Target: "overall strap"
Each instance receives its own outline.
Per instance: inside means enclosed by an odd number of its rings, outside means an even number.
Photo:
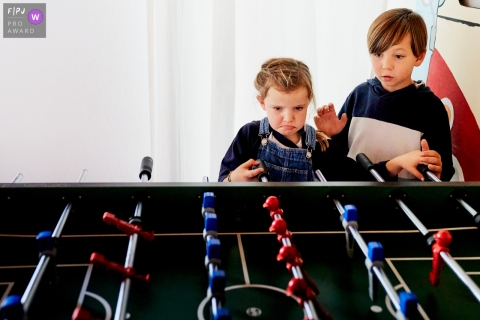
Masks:
[[[309,147],[312,151],[313,150],[315,149],[316,139],[316,130],[311,126],[307,124],[306,125],[306,139],[305,143],[307,146],[308,149]]]
[[[259,134],[261,136],[269,135],[270,134],[269,129],[269,124],[267,116],[260,121],[260,125]]]

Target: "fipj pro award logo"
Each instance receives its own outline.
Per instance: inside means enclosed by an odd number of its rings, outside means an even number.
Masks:
[[[3,38],[46,38],[46,3],[3,3]]]

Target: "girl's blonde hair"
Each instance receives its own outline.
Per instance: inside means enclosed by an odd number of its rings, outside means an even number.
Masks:
[[[315,98],[313,90],[312,79],[308,66],[301,61],[290,58],[272,58],[263,63],[260,71],[257,75],[254,81],[255,88],[257,89],[261,98],[265,99],[270,88],[273,87],[279,91],[290,92],[302,87],[306,88],[309,101],[311,101],[315,108]],[[328,140],[319,132],[317,132],[316,137],[321,147],[321,151],[325,151],[328,146]]]

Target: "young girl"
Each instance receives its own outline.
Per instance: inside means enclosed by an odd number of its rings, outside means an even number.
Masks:
[[[319,169],[328,181],[348,181],[373,180],[367,172],[354,160],[342,155],[326,136],[306,123],[308,108],[311,102],[315,103],[311,75],[307,66],[303,62],[289,58],[273,58],[264,63],[254,82],[255,86],[259,93],[257,99],[267,116],[260,121],[252,121],[241,128],[232,143],[222,161],[218,181],[230,182],[253,181],[258,181],[256,177],[262,172],[262,168],[251,170],[252,166],[259,164],[255,159],[264,161],[270,176],[270,181],[278,182],[309,181],[314,181],[314,171]],[[411,162],[412,155],[406,155],[398,159],[391,160],[390,175],[396,175],[403,167]],[[376,165],[377,171],[384,176],[387,172],[386,164]]]

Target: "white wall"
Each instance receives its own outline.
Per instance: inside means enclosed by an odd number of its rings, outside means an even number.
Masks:
[[[0,183],[10,182],[18,172],[24,175],[22,182],[76,182],[84,168],[89,171],[85,182],[138,182],[138,171],[142,157],[151,153],[150,136],[150,120],[148,89],[147,18],[146,3],[142,1],[116,1],[71,0],[67,1],[47,1],[46,21],[47,25],[47,37],[39,39],[20,39],[0,38]]]

